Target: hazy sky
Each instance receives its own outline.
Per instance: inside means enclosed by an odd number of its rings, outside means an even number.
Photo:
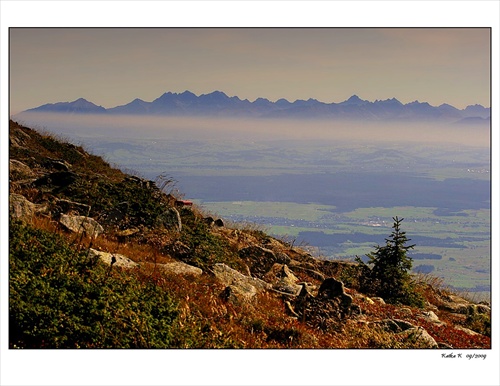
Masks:
[[[462,109],[471,104],[490,105],[490,29],[484,28],[123,28],[10,28],[10,114],[47,103],[75,100],[80,97],[107,108],[125,104],[136,98],[151,101],[168,91],[179,92],[189,90],[198,95],[217,90],[252,101],[262,96],[274,101],[282,97],[290,100],[314,98],[326,102],[340,102],[355,94],[370,101],[395,97],[404,103],[417,100],[435,105],[448,103]]]

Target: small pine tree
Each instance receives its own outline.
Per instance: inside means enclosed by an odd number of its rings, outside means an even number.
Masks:
[[[389,238],[385,238],[386,244],[383,246],[377,245],[374,252],[367,254],[369,260],[366,265],[359,257],[355,258],[358,263],[362,264],[365,269],[363,277],[360,283],[361,289],[365,291],[381,297],[389,303],[400,303],[408,305],[423,306],[423,300],[419,294],[415,291],[415,286],[410,274],[413,261],[411,257],[406,253],[416,245],[405,245],[411,240],[406,237],[406,233],[399,228],[404,218],[393,217],[394,223],[392,227],[393,231]],[[367,265],[372,266],[370,269]]]

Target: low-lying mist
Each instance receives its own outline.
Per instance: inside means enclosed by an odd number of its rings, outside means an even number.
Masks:
[[[393,121],[389,122],[321,120],[262,119],[240,118],[188,117],[153,116],[61,114],[23,112],[11,118],[17,122],[36,129],[48,131],[70,139],[101,138],[137,139],[210,140],[252,141],[301,140],[379,142],[404,142],[467,146],[490,147],[490,132],[488,127],[480,126],[443,123]]]

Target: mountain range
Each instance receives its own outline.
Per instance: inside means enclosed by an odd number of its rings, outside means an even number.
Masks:
[[[355,119],[381,121],[386,120],[407,120],[444,121],[466,123],[485,123],[489,124],[491,109],[477,104],[468,106],[464,109],[459,109],[448,104],[433,106],[426,102],[416,101],[404,104],[395,98],[371,102],[354,95],[341,103],[325,103],[314,99],[290,101],[282,98],[274,102],[264,98],[259,98],[252,102],[247,99],[241,99],[236,96],[231,97],[220,91],[204,94],[198,96],[188,90],[182,93],[167,92],[151,102],[147,102],[137,98],[127,104],[107,109],[81,98],[71,102],[62,102],[47,104],[22,112],[45,112],[71,114],[157,115],[182,116],[252,117],[263,118],[324,119]]]

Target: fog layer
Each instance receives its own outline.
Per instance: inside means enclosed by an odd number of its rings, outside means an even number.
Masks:
[[[222,118],[202,117],[126,116],[91,115],[36,113],[22,113],[11,118],[18,122],[40,130],[44,130],[72,138],[96,138],[143,139],[202,140],[213,139],[251,141],[274,140],[307,140],[377,142],[413,142],[439,144],[452,144],[468,146],[490,147],[490,131],[488,126],[462,125],[450,123],[408,122],[401,121],[395,122],[302,120],[274,119]]]

